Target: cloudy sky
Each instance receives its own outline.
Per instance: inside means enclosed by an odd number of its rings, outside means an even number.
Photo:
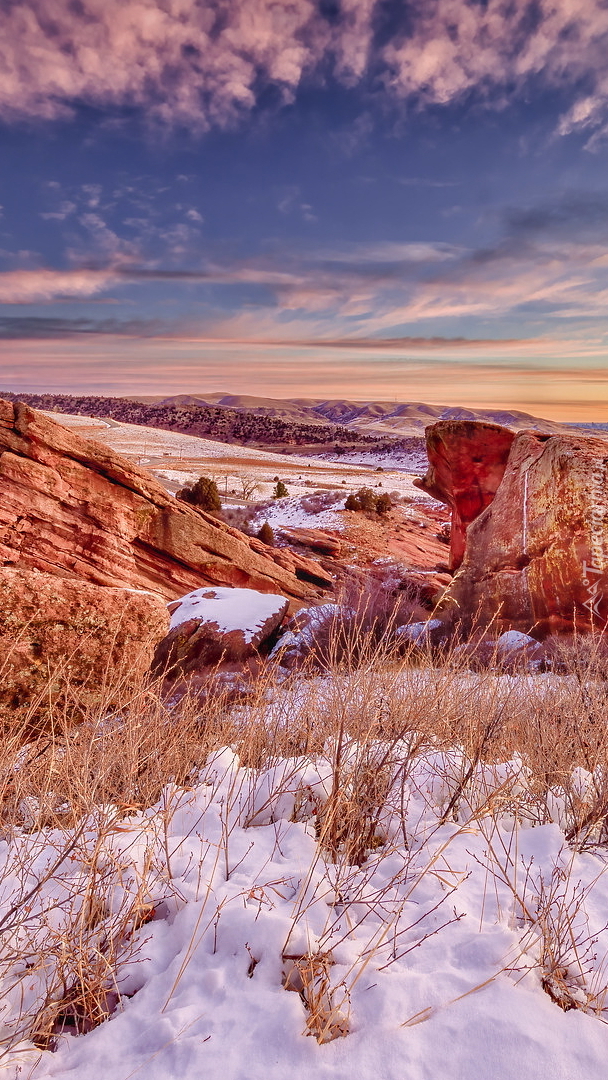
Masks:
[[[518,407],[549,416],[608,419],[608,6],[602,0],[199,0],[2,0],[0,12],[0,389],[145,394],[224,391],[282,396],[375,398]]]

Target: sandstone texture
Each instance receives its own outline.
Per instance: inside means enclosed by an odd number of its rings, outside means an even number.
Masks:
[[[469,524],[491,503],[502,480],[506,464],[515,435],[512,431],[495,424],[469,421],[445,421],[427,428],[426,438],[429,467],[425,477],[414,480],[414,484],[436,499],[447,504],[452,512],[450,543],[450,569],[457,569],[463,560],[466,544],[466,535]]]
[[[505,441],[481,430],[477,439],[489,436],[484,459],[484,476],[492,478],[484,486],[475,472],[467,467],[471,451],[470,425],[460,426],[463,449],[451,451],[451,461],[464,461],[464,477],[468,476],[472,491],[468,505],[462,477],[457,479],[451,494],[457,518],[463,522],[462,507],[486,500],[502,469],[492,500],[467,524],[465,553],[460,568],[442,599],[442,610],[471,625],[478,619],[481,625],[493,624],[498,631],[514,628],[542,638],[549,634],[587,631],[604,627],[608,621],[608,441],[581,435],[547,435],[523,431],[512,437],[510,452],[503,463]],[[440,441],[445,446],[447,432],[430,437],[431,454]],[[489,460],[493,445],[496,459],[494,469]],[[458,436],[453,430],[449,434],[452,447]]]
[[[200,510],[175,500],[156,480],[102,444],[85,439],[22,403],[0,401],[0,564],[39,571],[111,587],[127,586],[155,592],[169,601],[206,584],[246,587],[282,594],[295,601],[315,600],[331,585],[331,578],[314,561],[262,545]]]
[[[169,605],[171,624],[169,634],[158,644],[153,661],[153,670],[170,681],[191,676],[200,676],[212,671],[238,670],[242,665],[252,672],[258,666],[248,662],[258,658],[263,645],[279,626],[287,612],[289,601],[281,595],[264,594],[248,589],[204,588],[195,591]]]
[[[155,645],[167,632],[169,618],[165,603],[156,595],[123,588],[101,587],[87,582],[29,570],[0,567],[0,715],[9,716],[12,722],[20,715],[33,722],[46,715],[49,704],[61,704],[68,716],[98,704],[112,706],[117,694],[124,701],[149,669]]]

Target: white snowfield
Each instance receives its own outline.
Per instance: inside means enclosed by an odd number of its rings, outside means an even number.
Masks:
[[[282,595],[262,593],[251,589],[212,586],[195,590],[174,602],[179,605],[172,611],[170,622],[170,630],[191,619],[198,619],[204,622],[216,624],[220,632],[227,633],[237,630],[242,631],[245,642],[250,643],[258,631],[262,629],[269,619],[285,609],[288,601]]]
[[[60,1035],[56,1052],[36,1050],[25,1040],[4,1053],[4,1076],[44,1080],[341,1080],[605,1080],[608,1066],[607,932],[608,882],[606,858],[589,853],[578,854],[563,840],[569,812],[559,787],[552,792],[552,823],[541,824],[547,808],[536,805],[521,760],[473,767],[470,782],[458,796],[469,763],[458,749],[411,755],[412,742],[401,742],[389,750],[383,743],[343,746],[341,768],[388,769],[388,789],[365,861],[357,867],[320,849],[316,827],[331,796],[335,746],[315,758],[281,758],[264,770],[246,769],[228,746],[212,754],[190,791],[168,786],[157,806],[125,818],[117,808],[105,807],[71,849],[69,835],[60,830],[23,831],[1,847],[4,913],[40,881],[4,949],[17,945],[21,959],[4,968],[2,1037],[18,1030],[16,1016],[37,1009],[71,911],[65,897],[78,895],[93,855],[115,872],[111,889],[100,879],[109,924],[142,895],[154,906],[154,918],[136,932],[135,948],[118,949],[116,1013],[86,1035]],[[563,981],[579,1007],[564,1012],[542,987],[552,941],[555,991]],[[545,900],[551,893],[562,922],[548,927]],[[515,795],[523,806],[528,793],[530,810],[516,819],[510,810]],[[579,769],[581,799],[589,797],[592,778]],[[304,971],[304,994],[285,989],[284,982],[298,987],[297,973]],[[42,949],[47,961],[27,967],[27,958]],[[502,813],[487,813],[490,799],[501,800]],[[320,1023],[335,1039],[319,1043]]]

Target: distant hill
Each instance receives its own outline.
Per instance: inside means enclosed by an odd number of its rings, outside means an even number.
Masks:
[[[515,430],[527,429],[559,432],[564,430],[564,425],[518,411],[473,409],[415,402],[396,402],[376,401],[358,402],[346,399],[276,399],[246,395],[232,395],[215,393],[208,395],[179,395],[162,399],[159,403],[166,406],[217,407],[263,416],[310,424],[337,424],[350,429],[395,436],[423,435],[425,427],[441,419],[485,421],[499,424]]]
[[[404,444],[404,440],[395,441],[377,432],[366,433],[316,418],[308,419],[291,418],[278,410],[275,416],[245,408],[236,409],[223,406],[176,401],[172,399],[148,404],[133,399],[55,394],[20,394],[0,390],[0,397],[24,402],[40,410],[112,419],[119,422],[147,426],[215,439],[222,442],[257,447],[307,447],[325,450],[335,447],[349,449],[360,447],[391,450]]]
[[[0,396],[24,402],[43,411],[78,414],[175,431],[258,448],[305,449],[310,453],[362,450],[385,454],[398,450],[413,453],[421,450],[425,427],[441,419],[463,419],[489,421],[517,430],[528,428],[549,433],[564,431],[567,427],[520,412],[478,410],[411,402],[353,401],[345,399],[318,400],[305,398],[284,400],[246,395],[211,394],[206,396],[187,394],[160,399],[123,398],[53,394],[19,394],[0,390]]]

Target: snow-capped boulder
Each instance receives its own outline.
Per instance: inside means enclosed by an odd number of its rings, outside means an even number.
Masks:
[[[496,643],[497,652],[499,656],[512,656],[515,654],[520,653],[538,644],[534,638],[527,634],[514,630],[509,630],[500,635]]]
[[[426,621],[414,622],[396,627],[395,636],[399,644],[407,646],[411,645],[422,647],[438,644],[445,635],[446,631],[445,625],[440,619],[430,619]]]
[[[289,606],[288,599],[280,595],[264,593],[249,589],[212,587],[198,589],[168,605],[171,618],[169,632],[156,649],[153,668],[158,673],[165,673],[169,679],[203,673],[220,665],[239,665],[258,655],[260,649],[281,623]]]

